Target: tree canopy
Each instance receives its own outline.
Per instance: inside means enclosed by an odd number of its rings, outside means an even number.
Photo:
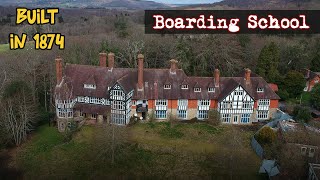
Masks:
[[[320,84],[318,84],[314,86],[311,92],[311,104],[316,108],[320,110]]]
[[[273,42],[272,41],[269,45],[265,45],[262,49],[258,58],[258,62],[256,71],[258,74],[266,79],[266,81],[271,82],[276,82],[276,81],[279,76],[278,67],[280,60],[280,51],[278,46]]]

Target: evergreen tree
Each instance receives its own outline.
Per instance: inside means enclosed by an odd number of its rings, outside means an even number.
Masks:
[[[280,59],[280,52],[278,46],[273,42],[268,45],[264,46],[260,53],[258,60],[258,63],[256,71],[258,74],[266,79],[266,81],[271,82],[276,82],[279,76],[278,67]]]
[[[301,72],[293,71],[289,71],[284,80],[283,88],[289,93],[289,97],[294,98],[296,98],[301,95],[305,86],[305,80],[303,74],[299,73]]]
[[[320,110],[320,84],[316,84],[318,85],[314,86],[311,92],[311,102],[314,107]]]

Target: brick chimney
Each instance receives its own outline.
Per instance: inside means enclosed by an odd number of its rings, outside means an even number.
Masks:
[[[215,69],[214,72],[214,81],[215,87],[219,87],[220,75],[220,71],[217,69]]]
[[[249,68],[245,68],[245,78],[246,84],[250,84],[251,70]]]
[[[106,67],[106,53],[99,53],[99,57],[100,67]]]
[[[176,74],[176,70],[178,69],[177,66],[178,61],[174,59],[171,59],[170,62],[171,63],[170,72],[172,74]]]
[[[55,59],[56,67],[56,71],[57,85],[59,85],[61,83],[62,79],[62,58],[59,57],[59,56]]]
[[[111,52],[108,54],[108,67],[111,71],[114,67],[114,60],[115,54]]]
[[[138,57],[138,90],[142,91],[143,89],[143,83],[144,79],[143,81],[144,77],[143,79],[144,64],[144,56],[141,54],[139,54]]]

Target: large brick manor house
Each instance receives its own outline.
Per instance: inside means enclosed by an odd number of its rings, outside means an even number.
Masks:
[[[239,124],[248,124],[262,120],[269,119],[278,107],[278,103],[279,97],[262,77],[252,73],[250,69],[246,69],[236,77],[220,77],[220,73],[218,69],[215,70],[212,77],[193,77],[187,76],[183,70],[178,68],[176,60],[170,60],[171,67],[167,69],[154,69],[144,68],[144,56],[139,54],[137,60],[138,68],[119,68],[115,66],[113,53],[99,53],[100,66],[96,66],[69,64],[63,67],[62,58],[56,58],[56,68],[57,84],[55,88],[55,97],[56,113],[59,130],[63,131],[70,119],[83,119],[100,122],[106,121],[121,125],[125,125],[129,123],[130,117],[137,116],[142,119],[147,119],[149,114],[154,114],[156,119],[167,119],[169,115],[182,120],[187,120],[196,117],[199,119],[207,119],[209,109],[217,109],[220,114],[222,123]]]

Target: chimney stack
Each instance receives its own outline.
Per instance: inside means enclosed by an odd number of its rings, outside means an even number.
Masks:
[[[171,63],[170,72],[172,74],[176,74],[176,70],[178,69],[177,66],[178,61],[174,59],[171,59],[170,62]]]
[[[143,89],[143,80],[144,82],[143,78],[144,64],[144,56],[141,54],[139,54],[138,57],[138,90],[142,91]]]
[[[100,67],[106,67],[106,53],[99,53],[99,57]]]
[[[219,87],[220,76],[220,72],[219,69],[215,69],[214,72],[214,81],[215,87]]]
[[[111,52],[108,54],[108,68],[112,70],[114,67],[114,60],[115,54]]]
[[[251,70],[249,68],[245,68],[245,76],[246,84],[250,84]]]
[[[59,56],[55,59],[56,67],[56,71],[57,85],[59,85],[61,83],[62,79],[62,58],[59,57]]]

